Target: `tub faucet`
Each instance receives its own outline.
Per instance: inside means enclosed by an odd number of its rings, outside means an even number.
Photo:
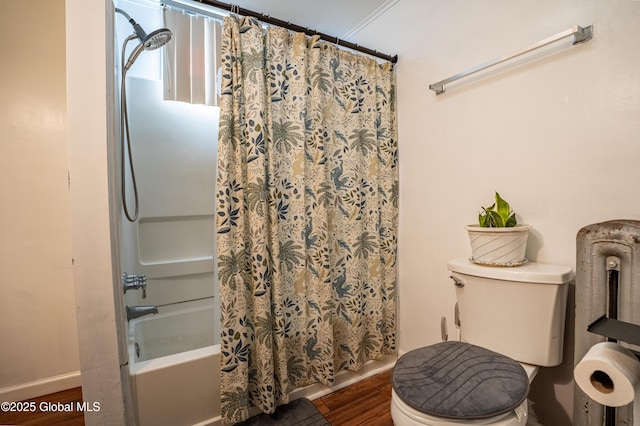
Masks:
[[[146,288],[147,280],[145,275],[141,274],[130,274],[123,272],[121,276],[121,281],[125,294],[129,290],[135,290],[142,289],[142,298],[145,299],[146,297]]]
[[[128,321],[132,319],[138,318],[146,315],[153,314],[157,314],[158,310],[156,306],[126,306],[126,315]]]

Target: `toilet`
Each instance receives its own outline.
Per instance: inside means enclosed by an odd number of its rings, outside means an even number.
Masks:
[[[574,277],[572,269],[566,266],[529,262],[517,267],[499,267],[479,265],[465,258],[448,261],[448,265],[456,292],[456,323],[460,331],[460,341],[447,341],[409,351],[398,359],[392,377],[391,415],[396,426],[422,425],[437,426],[466,425],[482,425],[505,426],[526,425],[528,416],[527,398],[530,386],[539,368],[557,366],[562,362],[565,316],[568,284]]]

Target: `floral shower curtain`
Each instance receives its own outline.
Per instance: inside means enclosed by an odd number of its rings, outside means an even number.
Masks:
[[[288,402],[288,394],[295,388],[318,382],[330,386],[339,370],[357,370],[366,361],[395,353],[397,223],[398,219],[398,168],[393,65],[341,50],[328,43],[280,28],[263,29],[256,19],[233,16],[225,18],[222,42],[223,67],[220,106],[217,226],[218,267],[221,298],[222,414],[224,421],[237,422],[247,418],[250,406],[271,414],[277,405]]]

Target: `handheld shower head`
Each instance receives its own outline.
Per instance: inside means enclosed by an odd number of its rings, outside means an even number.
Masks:
[[[135,31],[136,36],[140,41],[140,45],[136,47],[129,57],[128,63],[130,63],[129,68],[141,52],[141,48],[145,50],[154,50],[161,47],[170,41],[172,37],[172,31],[166,28],[163,28],[153,31],[148,35],[141,26],[125,12],[121,9],[115,8],[116,12],[121,14],[127,18]]]
[[[172,31],[166,28],[162,28],[157,30],[153,31],[145,37],[142,41],[145,50],[153,50],[161,47],[168,43],[172,37]]]
[[[170,41],[173,33],[169,30],[164,28],[162,29],[158,29],[147,35],[145,34],[141,42],[133,50],[130,54],[126,63],[123,70],[127,71],[133,64],[143,50],[154,50],[161,47]],[[136,35],[132,35],[128,38],[131,39],[136,38]]]

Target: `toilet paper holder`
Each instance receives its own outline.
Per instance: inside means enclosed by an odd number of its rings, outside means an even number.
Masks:
[[[609,318],[605,315],[603,315],[587,326],[587,331],[596,334],[606,337],[615,341],[620,341],[635,345],[640,347],[640,325]],[[640,353],[631,349],[631,351],[640,361]]]

